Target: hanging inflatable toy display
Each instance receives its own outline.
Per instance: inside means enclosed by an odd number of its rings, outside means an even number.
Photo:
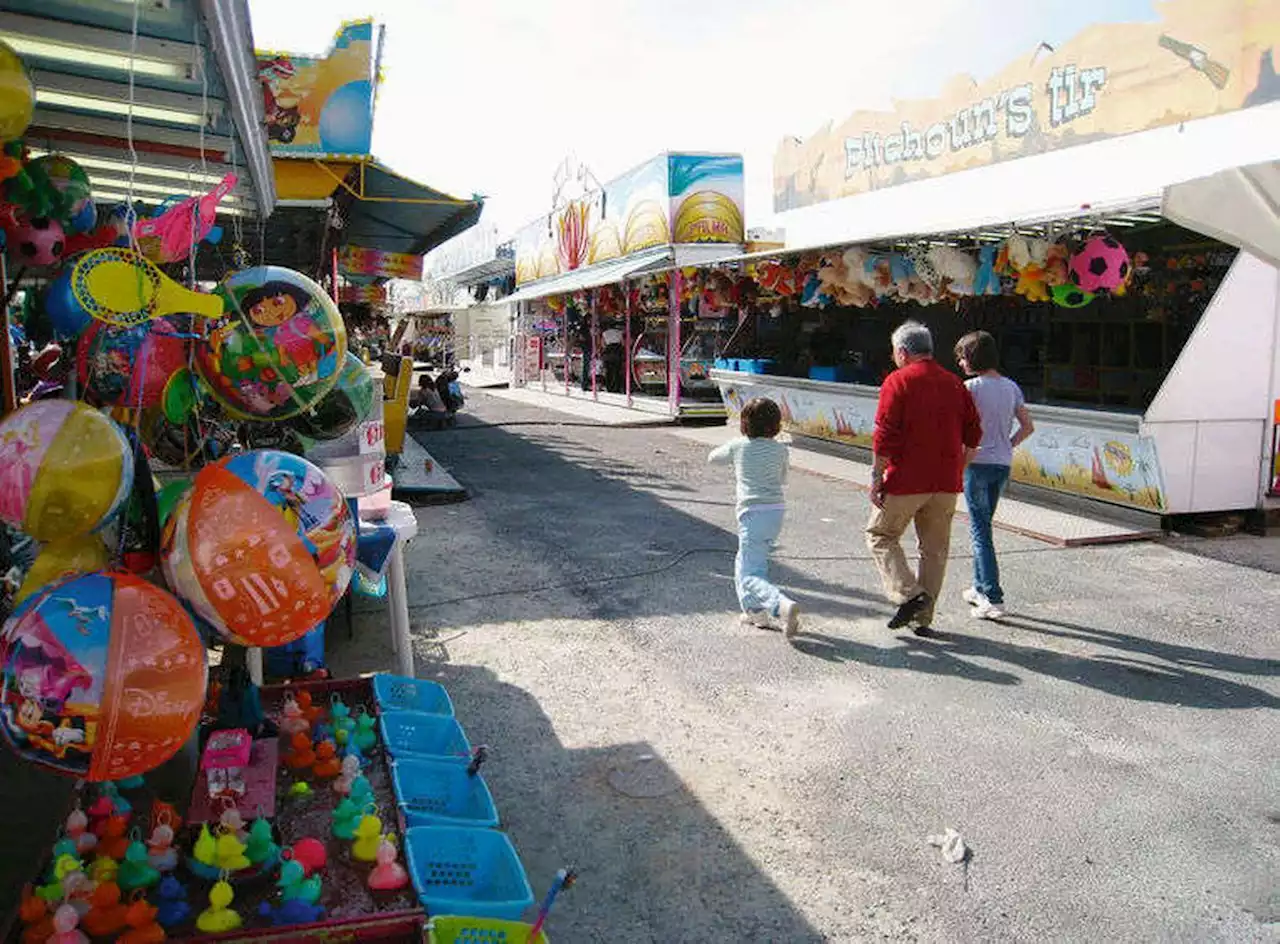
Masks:
[[[52,541],[94,531],[115,514],[133,482],[132,452],[121,430],[106,416],[77,401],[43,400],[29,404],[0,421],[0,519],[41,541]]]
[[[86,400],[99,405],[144,408],[160,404],[167,385],[174,374],[185,367],[187,355],[183,318],[157,320],[145,325],[121,327],[92,322],[80,337],[77,349],[77,374]]]
[[[266,266],[239,271],[226,279],[219,290],[227,297],[228,315],[212,327],[205,342],[197,345],[195,363],[201,376],[219,402],[237,419],[269,421],[288,419],[314,407],[335,387],[347,352],[347,340],[343,320],[335,304],[319,285],[297,272],[282,267]]]
[[[192,735],[205,699],[205,650],[188,615],[172,595],[131,574],[95,573],[72,577],[48,587],[19,606],[0,632],[0,675],[3,679],[0,736],[25,759],[89,781],[117,780],[148,772],[172,757]]]
[[[373,377],[362,361],[355,354],[348,352],[334,389],[322,399],[314,409],[303,413],[289,422],[291,426],[304,435],[317,440],[331,440],[339,438],[369,417],[373,410],[375,396],[381,396]]]
[[[0,143],[21,137],[32,119],[35,101],[35,90],[20,58],[8,44],[0,40]]]
[[[169,586],[202,618],[234,644],[275,647],[299,638],[326,618],[347,587],[353,571],[355,556],[355,531],[345,497],[318,468],[303,458],[279,451],[263,450],[235,455],[202,468],[165,522],[161,544],[162,567]]]

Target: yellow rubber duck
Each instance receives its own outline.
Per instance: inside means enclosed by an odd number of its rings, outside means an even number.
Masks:
[[[203,933],[222,933],[238,929],[241,925],[241,918],[230,906],[235,897],[232,888],[227,881],[219,881],[212,888],[209,894],[210,907],[199,914],[196,921],[197,929]]]
[[[354,832],[354,840],[352,848],[352,856],[355,860],[370,862],[375,861],[378,847],[381,840],[382,823],[379,817],[367,814],[361,818]]]
[[[231,872],[251,867],[251,863],[245,854],[247,846],[237,838],[235,834],[230,831],[219,836],[216,842],[216,864],[219,869]]]
[[[212,866],[216,864],[216,844],[207,824],[203,824],[193,849],[194,858],[203,865]]]
[[[89,876],[94,882],[103,883],[115,881],[118,871],[119,863],[115,860],[103,856],[94,860],[90,865],[88,870]]]

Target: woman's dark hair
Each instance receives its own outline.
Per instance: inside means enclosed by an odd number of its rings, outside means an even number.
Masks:
[[[304,310],[311,301],[311,295],[301,287],[288,282],[280,281],[270,281],[258,287],[250,290],[240,299],[241,309],[247,312],[260,302],[279,295],[288,295],[294,299],[298,311]]]
[[[780,432],[782,418],[780,409],[777,403],[767,398],[757,397],[747,401],[740,414],[740,432],[749,438],[773,438]]]
[[[955,345],[955,355],[958,360],[963,359],[967,361],[969,370],[976,374],[991,370],[997,369],[999,360],[997,345],[992,335],[985,331],[978,330],[965,335]]]

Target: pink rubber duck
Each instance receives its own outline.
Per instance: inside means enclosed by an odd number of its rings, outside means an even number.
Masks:
[[[282,711],[282,718],[279,724],[279,729],[282,734],[289,736],[299,733],[307,734],[311,726],[296,698],[291,694],[285,696]]]
[[[385,837],[379,843],[375,856],[376,864],[370,873],[368,880],[369,887],[376,891],[392,891],[404,888],[408,883],[409,879],[406,869],[397,861],[398,853],[394,844]]]
[[[163,873],[171,872],[178,864],[178,851],[172,847],[174,839],[174,830],[166,823],[161,823],[156,826],[146,844],[150,863],[152,867]]]
[[[48,938],[48,944],[90,944],[90,940],[87,935],[78,928],[79,916],[73,907],[69,904],[63,904],[58,907],[53,916],[54,933]]]
[[[78,808],[68,815],[65,826],[66,835],[75,842],[77,852],[82,856],[95,848],[98,842],[98,836],[88,829],[88,818],[84,811]]]

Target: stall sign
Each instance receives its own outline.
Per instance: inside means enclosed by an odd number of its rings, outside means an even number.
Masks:
[[[345,23],[337,34],[332,49],[323,57],[310,57],[287,52],[256,51],[258,73],[263,91],[267,134],[273,155],[291,157],[364,158],[370,154],[375,93],[374,28],[371,19]]]
[[[339,302],[357,304],[382,305],[387,304],[387,290],[385,284],[373,284],[369,285],[344,285],[340,287],[339,296]]]
[[[1055,48],[1044,46],[981,83],[964,76],[950,82],[941,98],[898,103],[894,112],[860,111],[805,140],[786,138],[774,156],[775,210],[781,212],[888,186],[1263,104],[1280,98],[1275,66],[1280,35],[1280,0],[1172,0],[1159,4],[1152,21],[1097,23]]]
[[[371,454],[385,454],[385,427],[382,419],[376,419],[361,424],[359,436],[359,451],[360,455]]]
[[[348,245],[339,250],[339,265],[344,274],[378,277],[418,280],[422,278],[423,257],[419,255],[391,252],[352,245]]]

